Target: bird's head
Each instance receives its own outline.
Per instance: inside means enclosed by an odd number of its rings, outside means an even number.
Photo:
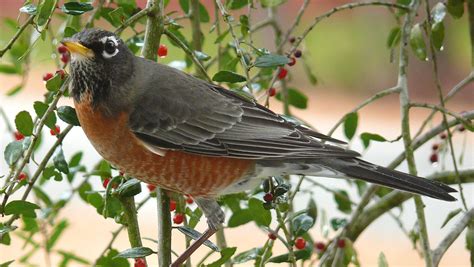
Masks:
[[[71,55],[70,69],[72,81],[72,94],[76,101],[81,101],[84,96],[96,103],[100,102],[110,96],[112,88],[121,88],[133,73],[133,60],[134,56],[127,46],[118,36],[111,32],[99,29],[87,29],[75,34],[71,38],[66,38],[61,42],[69,51]]]

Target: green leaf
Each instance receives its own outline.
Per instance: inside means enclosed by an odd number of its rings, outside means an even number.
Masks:
[[[234,10],[242,8],[249,4],[249,0],[227,0],[226,3],[226,5],[229,9]]]
[[[352,209],[351,202],[349,196],[347,192],[343,190],[337,190],[338,194],[334,193],[334,198],[337,204],[338,209],[343,212],[348,214],[350,213]]]
[[[245,37],[247,36],[250,30],[249,19],[247,15],[241,15],[239,21],[240,19],[241,33],[243,37]]]
[[[306,109],[308,106],[308,98],[304,93],[299,90],[295,88],[288,88],[288,103],[296,108],[302,109]],[[276,96],[277,100],[283,101],[283,96],[281,92],[278,92]]]
[[[253,248],[251,249],[238,254],[233,258],[232,263],[237,264],[241,264],[247,262],[251,260],[255,260],[262,251],[262,248]]]
[[[400,27],[397,26],[397,27],[392,28],[387,39],[387,46],[390,50],[391,49],[397,46],[400,41],[401,33]]]
[[[307,214],[312,218],[314,223],[316,222],[318,215],[318,211],[316,203],[313,198],[310,198],[308,205],[308,209]]]
[[[124,258],[116,258],[117,254],[118,256],[118,251],[114,249],[110,249],[107,254],[107,255],[100,257],[97,261],[97,266],[112,267],[129,267],[130,265],[128,261]]]
[[[448,0],[447,3],[447,9],[453,18],[458,19],[462,17],[464,12],[464,1],[462,0]]]
[[[174,228],[178,229],[181,233],[182,233],[194,240],[195,240],[199,239],[202,235],[202,234],[195,230],[189,227],[185,226],[179,226]],[[213,243],[209,240],[206,240],[203,244],[213,250],[217,252],[221,251],[220,250],[218,246]]]
[[[36,216],[35,209],[39,209],[41,208],[37,205],[33,203],[27,201],[21,200],[13,200],[6,205],[4,211],[6,215],[12,215],[10,214],[21,215],[27,217],[36,218]]]
[[[6,162],[9,166],[13,166],[21,157],[23,153],[23,147],[22,142],[16,141],[11,141],[6,147],[4,151],[4,157]]]
[[[68,174],[69,172],[69,168],[64,156],[63,151],[61,146],[58,146],[55,151],[54,153],[53,160],[54,165],[57,170],[65,174]]]
[[[294,252],[295,260],[297,261],[303,259],[308,259],[310,258],[312,253],[312,249],[307,245],[307,247],[306,248],[302,250],[298,250]],[[279,255],[271,258],[267,261],[269,262],[276,263],[290,262],[289,252],[285,254]]]
[[[233,256],[237,249],[236,247],[228,247],[226,248],[225,248],[220,252],[221,256],[219,259],[214,262],[207,265],[204,266],[211,267],[219,267],[223,265]]]
[[[42,26],[47,23],[47,22],[54,11],[55,9],[55,1],[53,0],[43,0],[39,6],[38,9],[38,13],[36,18],[36,22],[38,26]]]
[[[305,214],[303,214],[293,218],[292,223],[292,227],[293,235],[296,236],[300,236],[307,232],[314,224],[314,222],[313,218]]]
[[[69,106],[62,106],[57,108],[58,117],[65,122],[72,125],[76,126],[80,126],[80,123],[78,119],[77,114],[75,109]]]
[[[356,112],[352,112],[352,113],[347,114],[344,121],[344,133],[346,137],[350,140],[354,137],[358,124],[358,115]]]
[[[65,38],[70,37],[71,37],[78,32],[75,28],[67,26],[66,28],[65,26],[64,32],[64,36]]]
[[[136,195],[140,193],[141,192],[141,188],[140,181],[136,179],[133,178],[128,180],[124,183],[117,189],[117,193],[118,193],[120,197],[131,197]]]
[[[22,90],[23,89],[23,85],[21,84],[20,84],[16,86],[7,91],[6,95],[8,96],[12,96],[16,94]]]
[[[210,17],[207,11],[205,6],[201,3],[199,3],[199,15],[200,21],[204,23],[208,23],[210,21]]]
[[[126,17],[126,15],[123,8],[121,7],[118,8],[108,13],[109,22],[115,27],[119,27],[122,24]]]
[[[37,10],[37,9],[36,5],[32,4],[28,4],[24,6],[19,9],[20,12],[30,14],[28,15],[32,15],[36,14]]]
[[[36,113],[39,118],[43,117],[49,107],[49,105],[40,101],[35,101],[33,106]],[[57,120],[56,116],[54,112],[50,112],[46,118],[45,123],[50,129],[55,129]]]
[[[270,68],[278,66],[281,66],[286,64],[290,62],[287,56],[280,55],[274,54],[267,54],[257,57],[257,58],[254,64],[256,67],[261,68]]]
[[[4,262],[0,264],[0,267],[6,267],[10,266],[11,263],[15,262],[15,260],[9,260],[11,261]]]
[[[416,24],[415,24],[411,30],[410,35],[410,45],[414,53],[419,59],[424,61],[427,60],[427,56],[426,45],[423,36],[421,25],[418,23]]]
[[[384,142],[387,141],[385,138],[380,135],[372,133],[365,132],[361,134],[360,137],[363,143],[364,148],[366,148],[370,145],[370,141]]]
[[[189,12],[189,0],[179,0],[179,3],[181,8],[185,14],[188,14]]]
[[[20,65],[12,65],[0,64],[0,73],[9,74],[20,74],[22,73],[22,69],[21,69]]]
[[[202,61],[206,61],[210,59],[211,57],[208,55],[200,51],[196,51],[198,50],[194,51],[195,56],[200,60]]]
[[[53,92],[58,91],[60,88],[63,82],[63,80],[60,73],[58,72],[52,78],[47,81],[46,82],[46,87],[48,91]]]
[[[50,251],[54,246],[61,235],[68,226],[69,226],[67,221],[66,220],[62,220],[57,224],[55,226],[47,241],[47,245],[46,246],[48,251]]]
[[[383,252],[382,251],[379,255],[378,260],[378,267],[389,267],[388,263],[387,262],[386,258]]]
[[[457,209],[452,211],[448,214],[443,223],[441,227],[442,228],[453,218],[461,212],[462,212],[462,209],[460,208]]]
[[[287,1],[285,0],[260,0],[262,7],[275,7],[280,5],[284,3],[285,2]]]
[[[51,200],[47,194],[43,191],[41,187],[37,186],[34,186],[33,189],[35,196],[40,200],[47,206],[49,207],[53,205],[52,201]]]
[[[22,111],[17,114],[15,119],[15,123],[17,130],[25,136],[29,136],[32,135],[34,124],[33,126],[33,121],[31,115],[26,111]]]
[[[251,198],[250,200],[249,198],[249,209],[251,213],[251,215],[253,219],[257,224],[257,225],[264,226],[269,226],[271,222],[271,212],[263,207],[263,202],[260,200],[255,198]]]
[[[228,223],[228,227],[233,228],[233,227],[237,227],[241,225],[245,224],[252,221],[253,219],[251,216],[251,211],[250,213],[249,209],[242,209],[232,213],[231,217],[229,219]]]
[[[227,71],[223,70],[218,72],[213,76],[212,80],[216,82],[226,82],[231,83],[244,82],[246,81],[246,77],[243,76],[231,71]]]
[[[431,34],[431,40],[434,47],[435,48],[439,51],[441,51],[443,46],[443,43],[445,35],[445,28],[443,22],[439,22],[432,25]]]
[[[224,38],[228,35],[230,31],[228,30],[225,31],[218,36],[214,42],[214,44],[216,44],[221,43]]]
[[[330,224],[333,230],[336,231],[340,228],[345,226],[347,224],[347,220],[343,218],[334,218],[330,220]]]
[[[155,253],[153,250],[147,247],[134,247],[121,252],[116,256],[114,257],[116,258],[120,257],[121,258],[140,258],[148,256]]]
[[[73,15],[73,16],[85,14],[83,13],[90,11],[94,9],[91,3],[84,2],[86,3],[78,2],[66,2],[61,8],[61,10],[65,13],[69,15]]]

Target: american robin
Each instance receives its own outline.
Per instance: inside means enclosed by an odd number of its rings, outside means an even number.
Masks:
[[[265,107],[232,91],[196,78],[181,71],[134,55],[119,37],[112,33],[101,29],[87,29],[62,42],[71,52],[70,74],[72,78],[71,92],[81,125],[88,138],[102,157],[128,174],[150,184],[192,196],[207,218],[210,229],[215,230],[224,222],[224,214],[215,199],[220,195],[239,192],[254,188],[266,177],[285,174],[350,177],[447,201],[455,200],[449,193],[457,191],[444,184],[389,169],[358,159],[359,153],[337,146],[342,142],[286,120]]]

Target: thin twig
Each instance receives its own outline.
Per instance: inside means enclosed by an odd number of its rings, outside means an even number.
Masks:
[[[22,33],[27,27],[29,25],[33,22],[33,20],[35,17],[35,15],[31,15],[21,26],[12,38],[3,49],[0,50],[0,58],[2,58],[5,53],[9,50],[20,36]]]
[[[433,252],[433,260],[434,266],[438,266],[441,259],[448,249],[452,244],[459,236],[468,225],[472,221],[474,220],[474,208],[469,209],[464,215],[439,244],[437,248]]]

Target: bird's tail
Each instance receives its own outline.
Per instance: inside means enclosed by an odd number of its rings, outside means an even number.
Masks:
[[[299,174],[332,177],[347,177],[360,179],[369,182],[393,188],[447,201],[455,201],[456,199],[448,193],[456,192],[456,190],[442,183],[408,174],[394,170],[389,169],[355,158],[327,158],[325,159],[319,159],[315,161],[297,162],[287,162],[280,166],[280,172],[290,174]]]

